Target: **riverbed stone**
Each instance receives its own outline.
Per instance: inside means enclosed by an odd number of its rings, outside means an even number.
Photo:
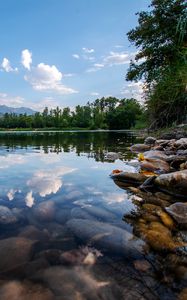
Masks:
[[[151,159],[146,159],[142,161],[141,162],[140,164],[141,170],[149,171],[155,173],[155,174],[159,174],[168,173],[170,169],[170,168],[169,164],[165,161],[161,159],[153,159],[149,158]]]
[[[16,217],[8,207],[1,205],[0,206],[0,225],[9,225],[14,224],[18,222],[18,219]]]
[[[30,281],[26,281],[22,282],[16,280],[12,280],[12,281],[5,282],[4,284],[0,285],[0,298],[3,300],[32,300],[55,300],[54,296],[51,291],[47,288],[39,284],[35,284]]]
[[[177,223],[186,227],[187,227],[187,203],[177,202],[173,204],[168,207],[166,207],[166,211],[177,221]]]
[[[75,236],[95,247],[99,249],[103,249],[110,252],[124,254],[129,254],[130,256],[136,253],[137,255],[137,248],[140,253],[142,244],[140,241],[133,241],[133,235],[127,231],[118,227],[106,223],[90,220],[72,219],[67,222],[67,228],[73,232]]]
[[[0,263],[0,273],[8,271],[17,267],[29,261],[31,257],[33,252],[33,248],[35,244],[35,241],[32,241],[28,239],[20,237],[12,237],[6,239],[0,240],[0,258],[1,256]]]
[[[117,174],[112,174],[110,175],[113,180],[116,181],[114,180],[121,182],[119,181],[127,183],[130,185],[130,184],[138,186],[146,180],[148,178],[144,175],[139,173],[137,173],[121,172]]]
[[[44,201],[36,205],[33,209],[33,214],[36,219],[40,221],[47,222],[49,222],[53,220],[55,216],[55,203],[53,201],[49,200],[48,201]]]
[[[156,139],[157,138],[153,137],[150,136],[146,138],[144,142],[144,144],[149,145],[154,145],[156,141]]]
[[[142,144],[135,144],[131,146],[130,149],[132,152],[139,153],[150,150],[151,146],[150,145]]]

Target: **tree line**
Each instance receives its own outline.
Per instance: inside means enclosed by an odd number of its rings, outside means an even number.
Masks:
[[[145,103],[150,127],[154,129],[161,127],[165,127],[177,123],[187,122],[187,0],[152,0],[148,10],[137,13],[138,17],[138,25],[127,33],[129,40],[138,50],[134,60],[130,64],[126,77],[127,80],[134,81],[142,80],[144,84],[145,97],[146,101]]]
[[[71,111],[69,107],[66,107],[62,109],[58,107],[49,110],[47,107],[41,113],[37,112],[33,115],[22,114],[18,115],[11,113],[6,113],[0,117],[0,128],[12,129],[15,128],[28,128],[32,129],[41,128],[46,128],[69,129],[73,128],[102,129],[129,129],[135,126],[137,122],[143,121],[144,111],[138,101],[132,98],[130,99],[118,99],[114,97],[103,98],[100,99],[96,99],[93,103],[88,103],[83,106],[77,105],[74,111]]]

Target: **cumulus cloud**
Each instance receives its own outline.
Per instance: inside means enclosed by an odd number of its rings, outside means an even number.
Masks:
[[[2,64],[1,65],[2,69],[6,72],[15,72],[19,70],[17,68],[13,68],[10,63],[10,62],[7,58],[3,58]]]
[[[10,189],[7,194],[7,196],[10,202],[11,201],[15,198],[14,197],[16,192],[18,192],[18,190],[14,189]]]
[[[31,208],[34,204],[34,200],[35,200],[32,194],[32,191],[31,191],[27,193],[25,199],[26,206],[30,207]]]
[[[73,54],[72,56],[76,59],[80,59],[80,56],[77,54]]]
[[[27,186],[31,188],[34,192],[39,193],[40,197],[44,197],[53,193],[53,194],[57,193],[62,186],[62,181],[60,177],[66,174],[74,171],[76,169],[72,169],[67,167],[62,167],[51,170],[39,171],[34,174],[33,178],[27,181]]]
[[[43,63],[40,63],[30,71],[30,73],[24,76],[24,79],[30,83],[35,90],[40,91],[52,91],[56,92],[60,94],[69,94],[78,93],[74,89],[64,86],[61,81],[63,76],[61,72],[59,71],[55,65],[51,66]]]
[[[21,60],[22,65],[27,69],[30,70],[30,69],[32,62],[32,53],[27,49],[26,49],[22,51]]]
[[[5,93],[0,93],[0,101],[1,105],[11,105],[13,107],[17,107],[23,104],[24,102],[24,98],[23,98],[19,96],[12,96]]]
[[[95,52],[95,50],[93,48],[91,49],[84,47],[82,49],[84,53],[90,54]]]

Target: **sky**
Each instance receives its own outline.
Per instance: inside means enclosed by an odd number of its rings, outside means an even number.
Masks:
[[[137,51],[129,42],[126,33],[138,24],[136,12],[146,10],[151,0],[15,0],[0,0],[0,105],[7,105],[13,107],[29,107],[41,111],[46,106],[53,108],[58,105],[62,108],[69,106],[72,110],[76,105],[85,105],[88,101],[92,102],[98,98],[112,96],[119,98],[133,97],[141,101],[141,83],[126,82],[125,78],[129,63]]]

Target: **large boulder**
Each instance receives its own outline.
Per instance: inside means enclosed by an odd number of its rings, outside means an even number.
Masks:
[[[147,137],[144,142],[144,144],[149,145],[154,145],[156,141],[156,138],[152,137]]]
[[[18,220],[17,218],[9,208],[5,206],[0,205],[0,225],[8,225],[15,224]]]
[[[130,149],[132,152],[139,153],[150,150],[151,146],[150,145],[142,144],[135,144],[131,146]]]
[[[145,181],[147,177],[145,175],[138,173],[118,172],[120,173],[113,173],[110,175],[111,177],[114,181],[123,182],[130,184],[139,186],[139,185]]]
[[[164,151],[155,150],[152,150],[144,152],[143,156],[145,157],[143,158],[150,159],[160,159],[166,161],[168,157],[164,152]]]
[[[35,241],[20,237],[13,237],[1,240],[0,241],[0,258],[1,256],[0,263],[0,273],[12,270],[29,261],[32,255],[35,242]]]
[[[168,207],[165,208],[166,210],[177,222],[178,223],[186,227],[187,225],[187,203],[177,202],[173,204]]]
[[[169,164],[165,161],[161,159],[144,159],[140,164],[141,170],[145,171],[149,171],[158,174],[168,173],[170,171],[170,167]]]
[[[31,300],[54,300],[54,296],[50,290],[43,286],[39,284],[35,284],[31,282],[27,281],[28,282],[22,282],[14,280],[10,281],[8,281],[4,283],[0,286],[0,299],[5,300]]]
[[[175,147],[178,149],[187,149],[187,138],[182,138],[180,139],[175,142]]]
[[[53,220],[55,216],[55,205],[53,201],[49,200],[40,203],[33,208],[33,214],[36,219],[40,221],[47,222],[49,222]]]
[[[155,184],[162,190],[173,194],[177,196],[180,196],[187,197],[187,170],[181,170],[183,171],[172,172],[174,173],[163,174],[159,176],[155,179]]]
[[[133,240],[133,235],[124,229],[105,223],[91,220],[72,219],[67,222],[67,226],[70,231],[73,232],[76,237],[84,241],[84,243],[88,243],[99,249],[117,254],[126,255],[136,255],[140,254],[141,250],[142,242]]]

